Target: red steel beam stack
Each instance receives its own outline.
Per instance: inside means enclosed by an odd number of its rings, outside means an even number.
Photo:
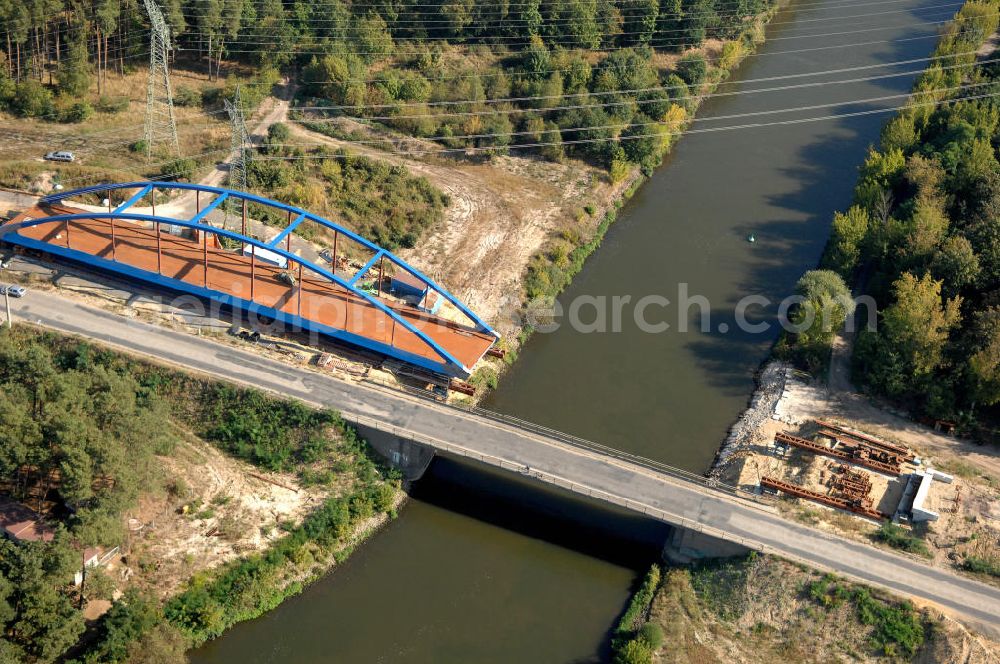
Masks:
[[[867,442],[851,438],[845,434],[827,429],[820,429],[819,435],[829,438],[844,446],[851,448],[862,448],[867,451],[870,457],[880,462],[892,465],[900,465],[909,460],[906,456],[900,453],[881,448]]]
[[[876,520],[882,520],[890,517],[872,508],[870,500],[849,501],[845,499],[833,497],[765,476],[761,480],[761,486],[794,496],[807,499],[864,516]]]
[[[832,449],[809,440],[778,431],[775,435],[775,441],[834,458],[841,459],[885,473],[898,476],[901,472],[898,464],[889,464],[869,457],[868,450],[857,447],[850,448],[850,453],[844,450]]]
[[[910,462],[915,461],[916,457],[912,450],[904,446],[889,442],[863,433],[850,430],[831,422],[822,420],[815,420],[816,424],[831,430],[840,434],[844,437],[852,439],[898,454],[903,461]]]

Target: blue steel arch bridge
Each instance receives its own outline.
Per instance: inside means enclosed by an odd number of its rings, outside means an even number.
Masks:
[[[498,341],[500,335],[446,289],[390,251],[333,222],[300,208],[241,191],[195,184],[164,182],[132,182],[99,185],[52,194],[0,227],[0,240],[24,249],[45,253],[159,288],[194,295],[241,311],[271,318],[286,325],[441,374],[466,378],[478,360]],[[299,251],[293,253],[292,238],[303,224],[313,224],[312,233],[324,236],[328,248],[316,256],[311,244],[298,239]],[[271,240],[261,240],[247,228],[261,218],[284,226]],[[240,229],[215,226],[208,217],[221,217],[223,209]]]

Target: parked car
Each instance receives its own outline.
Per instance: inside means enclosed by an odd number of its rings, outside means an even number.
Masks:
[[[54,151],[46,154],[44,158],[50,161],[73,162],[75,161],[75,156],[73,152],[67,151]]]
[[[276,276],[277,279],[283,283],[289,286],[296,286],[296,279],[294,275],[287,271],[280,271]]]
[[[0,294],[6,294],[10,296],[10,297],[19,298],[23,297],[27,291],[25,287],[17,285],[12,285],[5,288],[0,288]]]

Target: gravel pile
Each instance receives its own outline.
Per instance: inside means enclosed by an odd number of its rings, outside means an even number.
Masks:
[[[772,360],[766,364],[756,378],[757,387],[751,398],[749,406],[741,415],[731,428],[725,442],[717,454],[712,473],[717,473],[734,453],[747,448],[755,442],[755,437],[774,412],[776,406],[784,391],[787,371],[790,367],[786,362]]]

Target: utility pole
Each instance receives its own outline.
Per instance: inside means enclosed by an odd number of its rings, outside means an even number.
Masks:
[[[9,294],[6,287],[4,289],[4,295],[6,314],[6,325],[8,329],[12,329],[12,318],[10,305],[9,298]]]
[[[171,47],[170,40],[170,31],[159,8],[153,0],[144,0],[145,9],[149,17],[151,26],[150,49],[150,62],[147,93],[147,104],[145,120],[145,135],[147,159],[151,157],[154,145],[164,142],[169,143],[175,156],[180,154],[168,67],[168,53]]]
[[[233,100],[224,100],[224,107],[229,116],[231,125],[231,158],[228,182],[229,188],[239,191],[247,191],[247,176],[246,163],[252,160],[252,147],[245,121],[241,98],[240,86],[237,85]]]

